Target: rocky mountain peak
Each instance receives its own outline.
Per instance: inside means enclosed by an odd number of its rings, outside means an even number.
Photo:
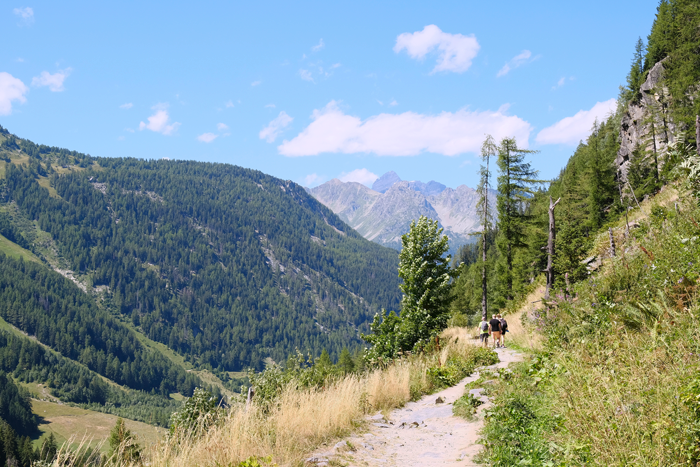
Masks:
[[[393,171],[389,171],[383,175],[373,183],[372,188],[373,190],[381,193],[385,193],[391,186],[398,182],[402,181],[400,177]]]

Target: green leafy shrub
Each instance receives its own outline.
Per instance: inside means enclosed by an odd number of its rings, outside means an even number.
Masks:
[[[479,399],[469,392],[465,392],[465,394],[456,401],[453,405],[453,414],[460,417],[465,419],[470,420],[476,412],[477,408],[483,404]]]
[[[170,436],[176,436],[196,438],[202,435],[208,428],[217,423],[222,419],[222,412],[218,406],[217,401],[209,392],[201,388],[196,388],[192,397],[186,399],[181,410],[172,414],[170,422]]]

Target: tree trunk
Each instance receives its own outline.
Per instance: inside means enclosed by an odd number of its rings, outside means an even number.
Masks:
[[[486,237],[486,230],[484,225],[483,241],[482,248],[482,262],[483,260],[482,269],[482,318],[487,320],[487,289],[486,266],[487,255],[486,250],[487,246]]]
[[[616,256],[616,250],[613,233],[612,228],[609,228],[610,251],[611,258]]]
[[[700,115],[696,115],[696,146],[698,155],[700,155]]]
[[[546,286],[545,299],[549,299],[550,295],[550,291],[553,287],[554,283],[554,276],[553,259],[555,247],[555,235],[556,237],[555,222],[554,209],[561,199],[560,197],[555,203],[550,196],[549,213],[549,229],[548,244],[547,248],[548,252],[547,269],[546,267],[547,282]]]

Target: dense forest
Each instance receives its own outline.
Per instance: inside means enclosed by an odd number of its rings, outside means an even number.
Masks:
[[[556,208],[556,247],[553,261],[555,290],[565,290],[567,286],[588,277],[588,271],[582,261],[592,245],[595,235],[646,196],[655,193],[672,178],[674,168],[680,161],[673,147],[658,152],[653,141],[641,140],[635,151],[625,178],[615,164],[620,146],[621,119],[629,104],[638,102],[641,97],[640,87],[655,64],[664,61],[663,84],[667,98],[657,116],[653,112],[648,120],[640,123],[652,127],[650,138],[659,138],[653,132],[654,121],[675,122],[680,141],[695,147],[695,117],[700,111],[700,100],[694,99],[692,91],[700,80],[700,33],[696,26],[700,20],[700,10],[696,2],[688,0],[662,0],[646,44],[640,39],[636,45],[626,85],[620,89],[617,111],[600,122],[596,122],[588,138],[581,142],[557,178],[550,181],[539,181],[532,178],[518,189],[527,195],[514,203],[517,213],[515,224],[521,237],[513,243],[509,269],[504,244],[506,233],[503,212],[504,185],[499,182],[499,220],[486,237],[487,256],[485,266],[489,284],[488,295],[489,314],[501,310],[528,291],[529,287],[546,268],[550,196],[554,201],[561,199]],[[464,264],[465,270],[455,282],[452,312],[473,324],[481,308],[482,242],[463,247],[454,260],[455,265]],[[498,155],[500,161],[505,157],[506,151],[501,146]],[[497,173],[500,178],[507,172],[504,165]],[[512,290],[505,286],[512,279]]]
[[[103,305],[129,320],[147,336],[183,354],[193,363],[219,371],[262,367],[266,357],[281,361],[296,348],[318,354],[325,347],[337,358],[342,348],[359,346],[359,333],[377,310],[395,305],[399,300],[396,253],[367,242],[295,184],[234,166],[176,161],[144,161],[125,159],[95,159],[50,147],[38,146],[5,132],[3,147],[19,149],[29,156],[26,164],[7,163],[3,201],[18,208],[17,216],[36,222],[39,228],[51,234],[72,271],[84,277],[91,287],[105,289]],[[32,234],[20,235],[14,222],[3,229],[18,242],[27,244]],[[60,160],[67,159],[89,170],[61,171]],[[55,195],[39,184],[39,179],[48,176]],[[96,361],[90,367],[105,375],[104,361]],[[7,224],[0,216],[0,229]]]

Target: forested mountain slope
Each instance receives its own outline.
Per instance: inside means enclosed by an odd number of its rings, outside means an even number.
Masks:
[[[261,368],[266,357],[281,361],[296,348],[317,352],[326,347],[332,354],[359,343],[358,333],[379,308],[395,308],[399,301],[396,252],[366,241],[296,184],[235,166],[182,161],[145,161],[130,159],[98,159],[62,149],[36,145],[3,131],[0,137],[0,155],[5,157],[1,204],[13,229],[4,229],[57,269],[62,261],[63,273],[83,285],[88,293],[96,295],[102,307],[128,319],[147,336],[186,356],[193,363],[221,370],[240,370],[251,366]],[[41,235],[49,236],[49,250],[56,250],[57,262],[51,262]]]

